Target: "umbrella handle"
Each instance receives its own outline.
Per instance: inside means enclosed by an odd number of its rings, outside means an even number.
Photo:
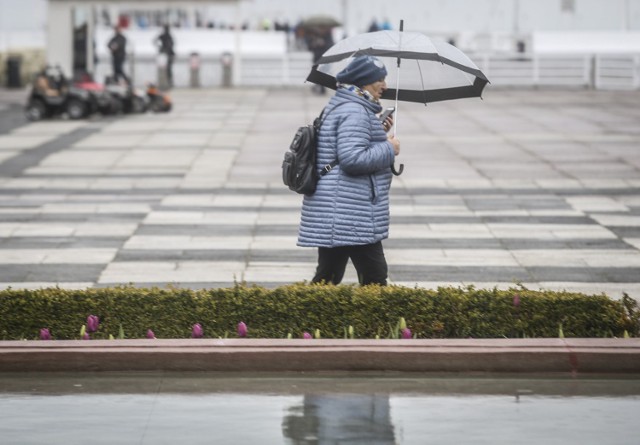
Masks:
[[[395,165],[392,164],[391,168],[392,172],[395,176],[400,176],[403,172],[404,168],[404,164],[400,164],[398,170],[396,170]]]

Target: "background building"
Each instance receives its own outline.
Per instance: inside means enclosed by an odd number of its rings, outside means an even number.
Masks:
[[[115,24],[123,25],[130,44],[130,62],[138,83],[155,76],[156,49],[152,42],[162,23],[170,23],[176,35],[178,85],[189,84],[189,67],[197,53],[206,75],[200,77],[207,86],[221,83],[221,58],[223,54],[233,54],[233,79],[235,83],[251,83],[253,72],[252,65],[265,65],[259,59],[268,59],[266,64],[278,79],[266,82],[287,84],[308,66],[304,45],[295,39],[295,26],[303,19],[316,14],[332,15],[344,25],[334,30],[335,38],[367,31],[372,25],[396,28],[401,19],[405,19],[405,29],[418,31],[453,42],[480,62],[489,55],[518,53],[539,54],[557,53],[568,54],[640,54],[640,0],[472,0],[327,0],[320,2],[292,0],[56,0],[0,0],[0,83],[5,84],[6,62],[9,57],[21,56],[22,77],[25,82],[38,66],[47,62],[61,65],[68,74],[88,71],[100,79],[108,70],[109,56],[105,44]]]

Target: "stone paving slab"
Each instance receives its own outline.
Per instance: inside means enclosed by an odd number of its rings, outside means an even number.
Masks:
[[[157,340],[122,340],[10,341],[0,342],[0,372],[49,371],[89,372],[98,371],[232,371],[239,372],[272,371],[368,371],[534,373],[579,375],[593,373],[640,374],[640,339],[475,339],[423,340],[305,340],[211,339]]]
[[[307,86],[298,88],[207,90],[177,90],[171,93],[175,106],[171,113],[135,115],[80,121],[57,120],[26,124],[0,135],[0,287],[101,287],[118,284],[199,287],[230,286],[240,278],[271,287],[312,278],[316,251],[295,247],[301,197],[286,190],[280,180],[280,163],[296,128],[317,116],[329,97],[313,95]],[[640,125],[639,92],[487,90],[484,100],[462,100],[429,105],[401,104],[397,120],[405,173],[393,180],[390,238],[385,241],[391,282],[410,286],[471,285],[506,288],[521,284],[534,289],[570,290],[619,298],[625,292],[640,300]],[[344,282],[357,281],[351,265]]]

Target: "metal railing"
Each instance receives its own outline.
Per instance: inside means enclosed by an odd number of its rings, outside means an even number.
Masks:
[[[557,55],[536,55],[520,53],[511,54],[470,54],[472,58],[489,79],[493,87],[561,87],[618,90],[640,90],[640,54],[602,55],[569,54]],[[312,60],[311,54],[307,52],[290,52],[280,56],[243,55],[239,64],[240,72],[233,77],[238,86],[271,86],[302,85],[311,68]],[[200,87],[213,87],[222,86],[225,66],[220,56],[208,56],[200,59],[199,70]],[[136,84],[141,85],[147,82],[157,82],[157,62],[155,57],[139,57],[130,56],[128,68],[132,72]],[[173,70],[175,87],[190,87],[190,73],[193,68],[188,56],[176,57]],[[101,60],[96,67],[96,79],[101,80],[110,73],[111,67],[109,61]]]

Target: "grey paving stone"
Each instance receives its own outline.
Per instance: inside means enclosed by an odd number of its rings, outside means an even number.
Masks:
[[[230,225],[210,225],[204,224],[200,225],[180,224],[165,225],[161,224],[141,224],[136,231],[135,235],[151,236],[152,235],[167,235],[174,236],[178,235],[201,236],[210,236],[213,234],[220,236],[232,236],[230,235],[241,236],[250,235],[254,229],[252,226]],[[289,230],[285,233],[291,233]]]
[[[385,248],[404,249],[437,249],[444,248],[453,249],[457,248],[464,249],[498,249],[502,247],[500,240],[494,239],[475,239],[471,238],[467,239],[458,239],[454,238],[446,239],[413,239],[409,238],[403,239],[398,239],[392,237],[382,242]]]
[[[76,248],[101,248],[118,247],[122,246],[129,237],[12,237],[0,239],[0,249],[35,249],[40,248],[44,249],[55,248],[65,249]]]
[[[546,282],[550,281],[567,282],[582,282],[586,283],[593,282],[605,282],[630,283],[637,282],[640,275],[640,268],[604,268],[588,267],[582,268],[560,267],[529,267],[527,269],[534,279],[533,281]]]
[[[595,222],[590,218],[586,216],[538,216],[534,215],[522,216],[496,215],[495,216],[489,215],[484,215],[479,219],[484,222],[499,223],[531,224],[594,224]]]
[[[16,213],[5,213],[0,215],[0,220],[4,222],[26,222],[24,221],[36,222],[115,222],[119,221],[128,222],[140,220],[146,216],[146,213],[93,213],[89,214],[73,213],[26,213],[22,214]]]
[[[97,132],[97,128],[89,128],[83,127],[61,136],[38,147],[33,148],[24,151],[18,155],[0,163],[0,176],[5,177],[18,177],[27,169],[38,165],[44,159],[53,154],[61,151],[67,148],[73,144]]]
[[[402,267],[391,265],[389,267],[389,276],[392,281],[437,281],[460,282],[523,282],[534,281],[526,268],[516,267],[485,267],[481,266],[469,267],[425,266],[409,266],[403,265]]]
[[[65,264],[45,264],[13,265],[9,264],[0,266],[0,282],[49,282],[53,283],[60,282],[97,282],[98,278],[104,267],[103,265]]]
[[[252,254],[242,249],[234,250],[221,249],[209,250],[147,250],[125,249],[119,251],[114,260],[115,261],[139,261],[143,262],[154,261],[247,261]]]
[[[617,227],[608,227],[608,229],[620,238],[640,238],[640,227],[635,226],[633,227],[615,226]]]
[[[0,108],[0,135],[5,134],[24,126],[29,123],[23,111],[23,106],[16,104],[10,104],[6,107]]]
[[[547,197],[543,198],[538,197],[526,199],[517,199],[513,198],[499,199],[488,198],[466,197],[465,200],[470,209],[476,211],[522,209],[526,210],[549,209],[571,209],[570,205],[560,198]]]

